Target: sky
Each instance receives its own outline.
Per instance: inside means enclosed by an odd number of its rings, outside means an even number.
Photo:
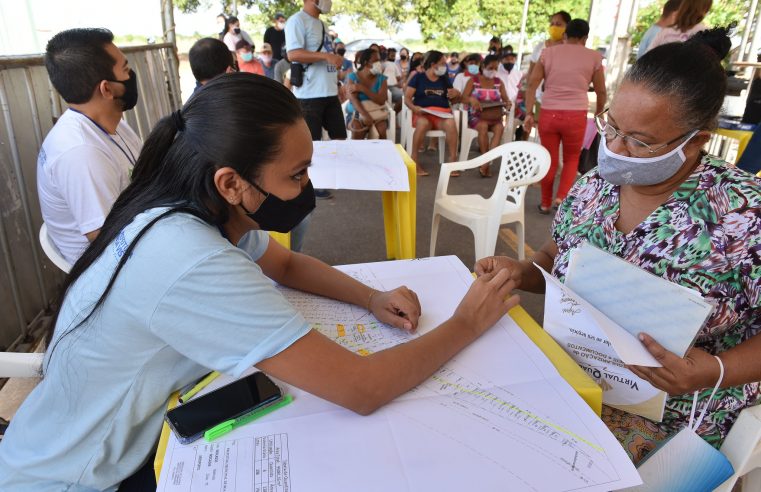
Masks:
[[[75,27],[107,27],[117,36],[131,35],[152,36],[160,40],[162,33],[160,11],[161,0],[99,0],[95,2],[91,0],[0,0],[0,55],[39,53],[43,52],[48,39],[58,31]],[[184,14],[174,11],[177,34],[191,36],[197,33],[209,36],[217,31],[216,20],[217,10],[211,9],[191,14]],[[338,16],[335,28],[344,42],[362,38],[386,38],[387,34],[369,25],[358,31],[352,26],[348,19]],[[394,37],[398,39],[420,39],[419,27],[415,21],[404,25]],[[614,6],[618,3],[610,0],[602,0],[603,7]],[[611,18],[615,13],[614,9],[610,14],[604,12],[601,18]],[[238,16],[243,19],[247,11],[241,8]],[[643,0],[641,5],[653,0]]]

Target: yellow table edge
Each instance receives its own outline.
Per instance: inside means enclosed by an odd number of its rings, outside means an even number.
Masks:
[[[565,352],[523,308],[519,305],[515,307],[508,313],[518,325],[547,357],[566,381],[592,409],[597,415],[601,415],[602,407],[602,388],[580,368],[578,364]]]
[[[521,306],[516,306],[508,313],[524,332],[549,359],[564,379],[581,397],[599,417],[602,409],[602,388],[594,382],[536,322]],[[164,422],[161,433],[154,462],[154,471],[158,482],[163,464],[170,431],[168,425]],[[167,409],[174,408],[178,403],[178,392],[171,394]]]

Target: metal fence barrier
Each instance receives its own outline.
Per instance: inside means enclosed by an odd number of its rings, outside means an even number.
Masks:
[[[66,104],[50,84],[41,55],[0,57],[0,187],[0,351],[12,350],[28,340],[30,332],[44,319],[44,314],[56,297],[65,275],[46,258],[39,244],[38,235],[42,222],[36,186],[37,154],[46,135],[66,108]],[[136,108],[125,113],[125,119],[141,138],[145,139],[153,126],[159,119],[180,107],[181,103],[178,67],[174,44],[169,43],[121,48],[137,76],[140,96]]]

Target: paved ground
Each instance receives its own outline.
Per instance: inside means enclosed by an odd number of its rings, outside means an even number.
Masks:
[[[385,246],[380,192],[337,190],[331,200],[319,200],[305,241],[304,252],[333,265],[380,261],[385,260]],[[429,257],[429,248],[433,201],[439,175],[438,151],[429,151],[421,154],[421,162],[432,175],[418,178],[416,252],[418,257]],[[471,270],[475,261],[473,236],[469,229],[444,219],[440,225],[436,251],[436,255],[457,255]],[[531,256],[528,248],[537,249],[549,236],[552,215],[540,215],[536,209],[539,202],[539,187],[533,186],[528,189],[525,207],[527,258]],[[455,194],[464,193],[476,193],[486,196],[490,195],[495,185],[495,178],[481,178],[477,170],[472,170],[450,180],[450,192]],[[517,257],[514,229],[511,225],[502,226],[496,248],[496,254]],[[522,305],[540,324],[543,316],[543,296],[521,293]]]

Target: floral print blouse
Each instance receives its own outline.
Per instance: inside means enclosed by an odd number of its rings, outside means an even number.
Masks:
[[[569,253],[584,240],[668,280],[697,291],[707,300],[715,303],[716,308],[699,334],[695,346],[717,355],[757,334],[761,328],[761,180],[710,156],[704,156],[700,164],[671,197],[627,235],[615,228],[619,213],[619,187],[604,180],[594,169],[579,180],[559,209],[553,224],[552,236],[559,248],[552,273],[563,282],[568,268]],[[760,390],[758,381],[744,385],[721,389],[710,403],[708,413],[698,432],[711,444],[719,446],[740,411],[759,402]],[[680,430],[687,424],[692,404],[692,394],[669,396],[661,428],[671,434]],[[710,392],[709,388],[701,393],[698,409],[702,408]]]

